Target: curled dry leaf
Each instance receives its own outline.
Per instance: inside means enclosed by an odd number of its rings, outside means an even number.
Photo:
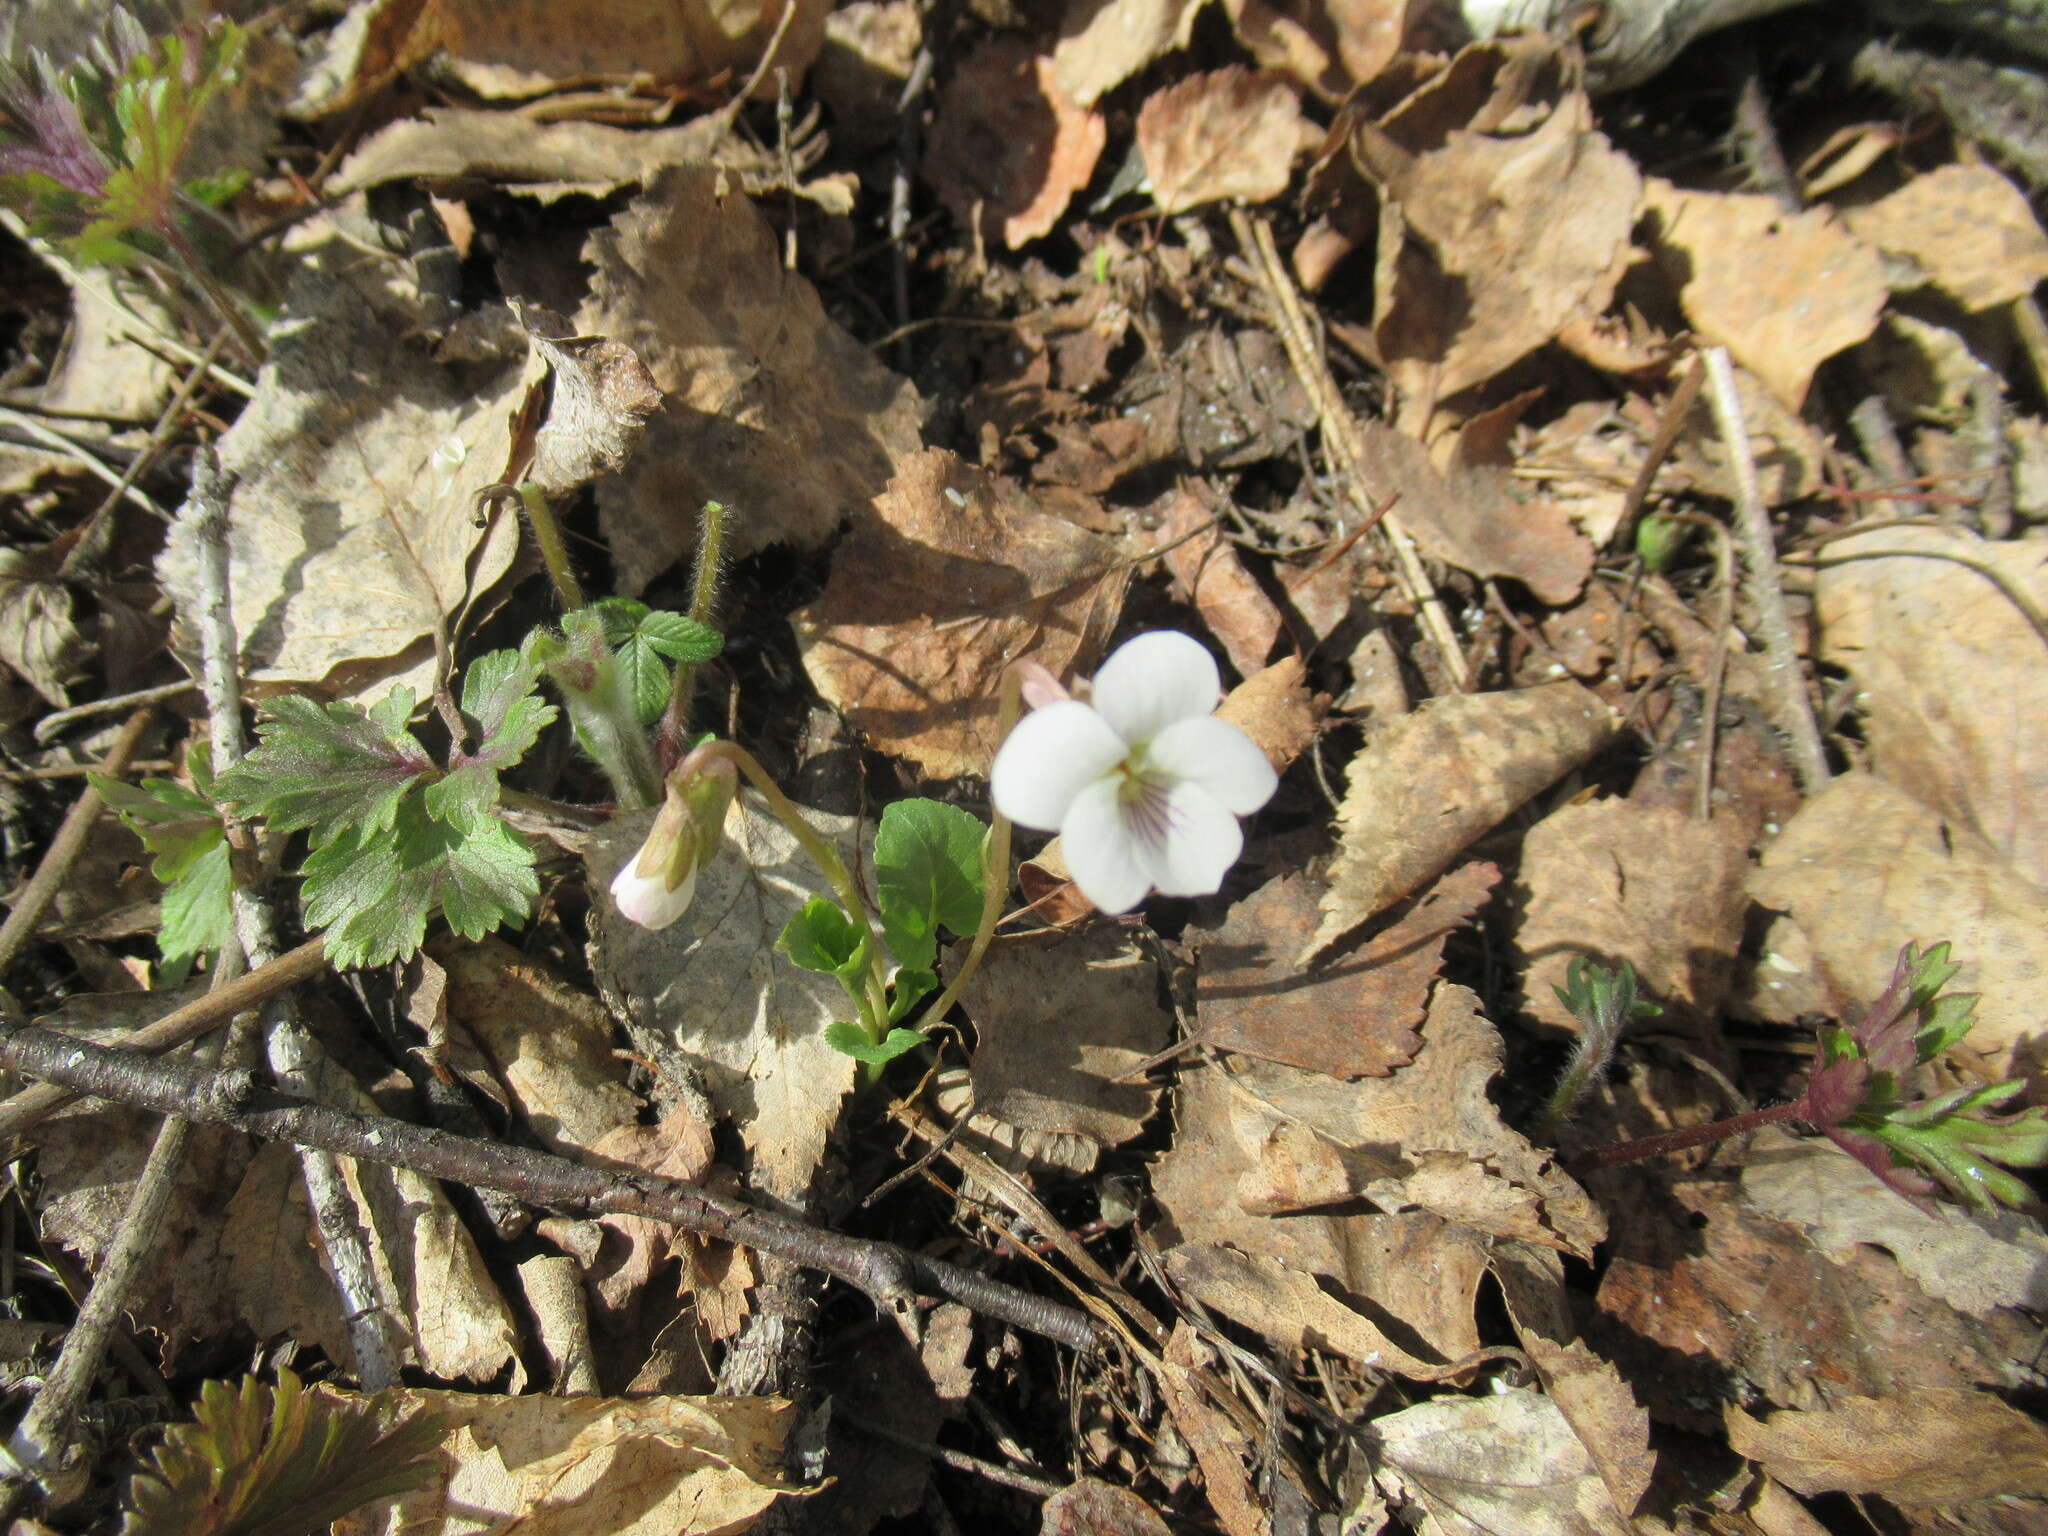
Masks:
[[[791,966],[773,948],[784,927],[811,896],[830,892],[791,834],[745,790],[727,810],[724,847],[701,871],[693,903],[683,918],[664,930],[648,930],[623,917],[608,898],[598,898],[591,917],[593,971],[609,1008],[624,1021],[637,1048],[656,1062],[659,1076],[679,1084],[701,1077],[718,1112],[736,1123],[753,1156],[753,1183],[782,1201],[803,1201],[857,1064],[825,1043],[825,1030],[848,1006],[836,978]],[[596,834],[584,855],[589,889],[607,892],[618,869],[645,841],[654,810],[617,816]],[[849,867],[858,865],[853,819],[807,813],[820,835],[836,842]]]
[[[1031,658],[1059,675],[1087,665],[1115,625],[1130,573],[1109,541],[1035,509],[1014,489],[934,448],[908,455],[867,518],[835,550],[830,578],[818,601],[792,615],[806,671],[819,691],[881,750],[909,758],[933,778],[985,773],[996,752],[1001,676],[1010,663]]]
[[[1265,67],[1285,72],[1329,102],[1340,102],[1351,90],[1375,80],[1399,53],[1412,18],[1426,8],[1417,0],[1224,0],[1224,7],[1242,45]]]
[[[1119,1145],[1140,1133],[1157,1100],[1157,1088],[1142,1078],[1119,1081],[1168,1044],[1172,1020],[1159,1003],[1157,965],[1132,948],[1122,930],[1111,927],[1078,937],[997,942],[965,988],[962,999],[976,1025],[977,1044],[972,1063],[973,1100],[981,1111],[1024,1131],[1081,1136],[1096,1148]]]
[[[305,252],[253,399],[219,443],[223,468],[233,479],[228,538],[233,629],[241,639],[244,676],[262,686],[321,684],[362,690],[378,679],[431,687],[431,637],[508,571],[520,536],[515,518],[499,515],[479,529],[471,498],[497,477],[508,456],[511,417],[524,393],[525,346],[490,365],[455,370],[436,363],[422,340],[407,340],[417,321],[345,241],[327,238]],[[179,523],[158,563],[158,577],[182,615],[199,612],[198,563],[189,524]]]
[[[1205,203],[1230,199],[1259,203],[1285,192],[1305,125],[1294,90],[1279,74],[1233,66],[1211,73],[1192,75],[1151,95],[1139,111],[1135,133],[1157,206],[1163,214],[1174,215]]]
[[[1294,958],[1317,924],[1320,884],[1304,874],[1277,879],[1234,906],[1220,928],[1191,936],[1198,949],[1197,1010],[1201,1038],[1210,1045],[1343,1078],[1385,1075],[1409,1063],[1423,1043],[1415,1028],[1423,1021],[1446,939],[1482,907],[1500,873],[1494,865],[1474,862],[1443,877],[1383,930],[1327,965],[1303,971]]]
[[[2040,999],[2048,982],[2048,892],[2022,875],[1974,830],[1925,806],[1911,796],[1868,774],[1845,774],[1808,802],[1765,851],[1749,890],[1761,904],[1791,916],[1811,947],[1815,967],[1843,1005],[1881,994],[1901,944],[1950,942],[1961,969],[1953,990],[1979,994],[1976,1026],[1957,1049],[1978,1055],[1996,1078],[2039,1066],[2045,1044]]]
[[[1910,285],[1931,284],[1973,311],[2008,302],[2032,292],[2048,275],[2048,240],[2024,193],[1988,164],[1950,164],[1922,174],[1873,204],[1844,212],[1844,223],[1861,240],[1907,262],[1914,276]]]
[[[1507,577],[1522,582],[1543,602],[1562,606],[1577,598],[1593,568],[1594,548],[1572,525],[1566,510],[1552,502],[1523,500],[1507,472],[1486,466],[1446,471],[1436,469],[1425,446],[1382,422],[1364,421],[1358,424],[1377,495],[1398,495],[1399,514],[1426,554],[1481,577]]]
[[[625,343],[645,362],[665,401],[628,473],[599,485],[599,515],[625,595],[634,595],[695,546],[697,509],[708,499],[732,505],[726,547],[737,556],[780,542],[808,548],[822,543],[887,483],[895,465],[918,447],[918,403],[912,386],[890,373],[828,316],[809,281],[782,269],[776,233],[736,186],[713,167],[693,166],[666,170],[644,196],[586,242],[583,259],[593,267],[589,296],[574,317],[578,330]]]
[[[1020,37],[1008,36],[985,42],[961,63],[942,93],[921,169],[957,218],[1013,250],[1052,231],[1073,196],[1088,185],[1107,138],[1106,122],[1099,112],[1079,106],[1060,84],[1053,58]]]
[[[622,470],[644,437],[648,419],[662,406],[662,395],[641,359],[626,345],[603,336],[575,335],[565,318],[538,305],[516,305],[519,319],[550,377],[542,391],[547,408],[532,445],[533,456],[523,475],[554,499],[568,496],[588,483]]]
[[[778,1498],[804,1492],[784,1480],[782,1448],[795,1418],[795,1406],[778,1398],[504,1396],[399,1388],[366,1399],[392,1415],[421,1410],[442,1416],[451,1428],[438,1453],[438,1474],[427,1486],[340,1522],[338,1536],[447,1536],[484,1529],[559,1536],[602,1530],[614,1536],[717,1536],[746,1530]]]
[[[1347,769],[1347,789],[1339,817],[1342,841],[1322,904],[1323,922],[1301,958],[1306,961],[1442,872],[1465,847],[1542,789],[1592,757],[1618,730],[1618,718],[1598,697],[1574,682],[1510,692],[1450,696],[1430,701],[1376,731]]]
[[[1563,807],[1532,828],[1524,840],[1521,875],[1528,892],[1516,941],[1524,959],[1524,1008],[1544,1023],[1576,1032],[1580,1023],[1555,995],[1576,955],[1610,965],[1626,961],[1636,972],[1643,996],[1699,1026],[1716,1014],[1726,996],[1741,944],[1749,859],[1741,828],[1732,817],[1703,823],[1675,809],[1612,800]]]
[[[1944,1204],[1926,1210],[1900,1198],[1860,1162],[1824,1138],[1797,1139],[1779,1133],[1755,1140],[1741,1174],[1744,1195],[1756,1209],[1784,1221],[1803,1225],[1817,1247],[1838,1259],[1864,1244],[1886,1249],[1926,1292],[1971,1315],[1983,1318],[1999,1307],[2048,1308],[2048,1241],[2037,1221],[2019,1212],[1984,1213]]]
[[[1354,159],[1383,194],[1373,330],[1382,361],[1404,396],[1402,423],[1419,438],[1439,402],[1494,377],[1558,335],[1567,324],[1605,311],[1626,264],[1640,181],[1635,165],[1595,129],[1589,102],[1548,39],[1470,45],[1446,67],[1445,80],[1490,80],[1491,89],[1446,91],[1431,111],[1359,125],[1352,139]]]
[[[1823,360],[1871,336],[1889,292],[1881,259],[1824,208],[1788,214],[1771,196],[1686,191],[1653,177],[1644,186],[1643,209],[1653,216],[1654,245],[1676,284],[1687,321],[1709,343],[1726,346],[1733,358],[1761,378],[1791,410],[1800,408],[1814,372]]]
[[[1821,659],[1851,673],[1875,771],[1925,804],[1976,831],[2033,885],[2048,886],[2048,645],[2013,599],[1977,566],[1989,568],[2039,609],[2048,606],[2048,550],[2033,541],[1983,541],[1949,529],[1907,527],[1874,531],[1835,541],[1821,550],[1816,609],[1821,626]]]
[[[1905,1506],[1954,1506],[1997,1497],[2048,1497],[2048,1428],[1987,1392],[1924,1389],[1897,1396],[1837,1398],[1824,1408],[1778,1411],[1759,1418],[1731,1405],[1726,1411],[1728,1438],[1734,1451],[1761,1464],[1776,1479],[1805,1496],[1831,1492],[1878,1495]]]

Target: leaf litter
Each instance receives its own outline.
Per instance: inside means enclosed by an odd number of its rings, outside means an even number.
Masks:
[[[351,1170],[379,1294],[425,1387],[350,1395],[358,1362],[292,1156],[210,1132],[134,1321],[180,1392],[252,1342],[285,1339],[329,1406],[450,1416],[425,1486],[338,1529],[747,1529],[780,1500],[828,1528],[1289,1529],[1348,1510],[1358,1530],[1807,1531],[1847,1493],[1902,1530],[1974,1529],[2047,1498],[2033,1335],[2044,1275],[2038,1216],[1909,1205],[1828,1142],[1773,1131],[1600,1170],[1586,1153],[1791,1097],[1815,1060],[1814,1020],[1853,1025],[1908,944],[1952,943],[1980,1024],[1927,1071],[1947,1090],[2041,1074],[2040,606],[2036,285],[2048,267],[2029,171],[1905,102],[1804,193],[1740,189],[1680,142],[1734,99],[1597,94],[1603,38],[1451,38],[1414,4],[1088,2],[1054,15],[916,16],[908,7],[480,7],[439,0],[308,24],[284,157],[232,216],[297,213],[263,367],[198,389],[230,474],[229,610],[251,691],[369,701],[554,621],[509,502],[476,513],[479,490],[526,474],[555,500],[586,581],[681,612],[706,500],[735,508],[722,568],[727,652],[701,676],[697,715],[804,782],[807,819],[864,878],[881,805],[924,788],[980,812],[1005,667],[1027,660],[1072,686],[1139,630],[1187,628],[1244,679],[1223,706],[1285,777],[1222,891],[1103,920],[1065,882],[1059,842],[1021,845],[1023,897],[953,1012],[870,1093],[823,1035],[849,1008],[833,977],[788,967],[775,941],[824,885],[751,793],[736,799],[686,917],[658,933],[625,922],[604,894],[652,815],[613,809],[549,723],[501,790],[488,736],[467,779],[420,709],[405,794],[505,796],[535,852],[532,919],[513,943],[440,937],[399,984],[366,974],[338,1040],[337,1097],[791,1209],[1088,1306],[1127,1332],[1117,1356],[1057,1357],[1025,1331],[948,1303],[918,1332],[792,1288],[787,1261],[625,1217],[474,1204],[420,1175]],[[196,657],[199,551],[128,504],[95,515],[110,462],[165,506],[185,494],[149,429],[209,333],[125,285],[121,319],[70,274],[75,340],[15,393],[75,441],[9,443],[0,651],[30,715],[174,677],[139,614],[164,597],[176,654]],[[151,1125],[83,1105],[33,1131],[40,1236],[94,1271],[108,1252]],[[98,914],[131,903],[132,842],[76,864],[49,956],[130,987],[159,977]],[[1628,967],[1659,1015],[1626,1022],[1571,1117],[1543,1125],[1585,961]],[[1823,710],[1834,782],[1798,786],[1781,737],[1780,641]],[[1725,575],[1711,534],[1754,471],[1778,568]],[[1729,350],[1742,433],[1676,397],[1701,343]],[[391,199],[419,198],[455,253],[452,288],[388,224]],[[55,776],[0,795],[10,860],[48,832]],[[1775,76],[1778,125],[1819,143],[1844,104]],[[16,967],[33,1007],[84,1028],[76,980]],[[8,726],[27,775],[75,769],[86,738],[47,750]],[[638,657],[635,700],[659,713],[667,659]],[[1307,292],[1281,291],[1248,236],[1264,232]],[[1789,635],[1754,602],[1760,579],[1791,595]],[[966,940],[967,898],[912,949]],[[961,1130],[924,1163],[909,1128]],[[150,748],[182,761],[183,715]]]

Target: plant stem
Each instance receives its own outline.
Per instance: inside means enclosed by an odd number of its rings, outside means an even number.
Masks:
[[[1744,1114],[1595,1149],[1572,1160],[1569,1169],[1575,1176],[1622,1163],[1649,1158],[1723,1140],[1767,1126],[1801,1118],[1806,1107],[1803,1098]]]
[[[260,368],[267,356],[267,343],[239,304],[214,277],[201,256],[173,221],[167,218],[162,221],[160,230],[184,274],[203,294],[225,324],[233,330],[252,367]]]
[[[546,568],[565,612],[579,609],[587,605],[585,595],[576,576],[552,508],[541,488],[531,481],[522,481],[516,487],[518,498],[532,528]]]
[[[723,554],[724,534],[728,508],[720,502],[707,500],[700,512],[700,530],[689,619],[710,628]],[[664,773],[683,756],[687,722],[695,686],[696,662],[679,662],[674,673],[670,697],[658,727],[656,741],[657,755]]]

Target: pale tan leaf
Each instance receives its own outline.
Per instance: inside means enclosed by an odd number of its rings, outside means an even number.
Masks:
[[[1035,509],[1017,489],[964,465],[944,449],[908,455],[873,510],[835,550],[831,575],[819,600],[793,615],[805,667],[817,689],[881,750],[905,756],[934,778],[986,773],[996,751],[1001,675],[1012,662],[1032,658],[1059,676],[1090,663],[1116,622],[1131,570],[1117,561],[1109,541]]]
[[[942,94],[920,170],[959,220],[1013,250],[1052,231],[1072,197],[1088,185],[1108,135],[1103,115],[1078,103],[1062,88],[1053,58],[1025,39],[1011,34],[987,41],[961,62]]]
[[[1760,1463],[1773,1477],[1801,1494],[1840,1492],[1879,1495],[1903,1505],[1950,1506],[1998,1496],[2048,1496],[2048,1428],[1988,1393],[1928,1388],[1897,1397],[1843,1397],[1822,1409],[1778,1411],[1760,1418],[1731,1406],[1725,1411],[1729,1441],[1737,1453]]]
[[[1360,1366],[1423,1380],[1440,1379],[1446,1361],[1421,1359],[1399,1345],[1359,1311],[1321,1289],[1313,1277],[1271,1259],[1254,1258],[1218,1245],[1182,1244],[1167,1255],[1167,1272],[1173,1282],[1196,1300],[1255,1331],[1277,1347],[1296,1355],[1310,1348],[1338,1353]]]
[[[1062,89],[1081,106],[1091,106],[1103,95],[1173,48],[1184,46],[1204,0],[1070,0],[1060,23],[1060,37],[1053,53],[1055,75]]]
[[[1323,920],[1304,961],[1440,874],[1465,847],[1542,789],[1586,761],[1610,740],[1620,724],[1609,706],[1577,683],[1563,682],[1521,691],[1453,696],[1432,700],[1376,731],[1347,768],[1347,789],[1339,817],[1342,841],[1322,904]]]
[[[1970,310],[1982,310],[2030,294],[2048,274],[2048,240],[2024,193],[1989,164],[1946,164],[1918,176],[1872,205],[1846,210],[1842,219],[1861,240],[1909,263],[1916,280],[1935,286]]]
[[[1269,1510],[1255,1492],[1247,1468],[1255,1453],[1250,1435],[1204,1393],[1194,1379],[1194,1366],[1208,1362],[1187,1321],[1176,1322],[1157,1379],[1169,1412],[1203,1472],[1203,1492],[1227,1536],[1270,1536],[1272,1525]]]
[[[1234,67],[1190,76],[1153,94],[1138,112],[1137,141],[1159,210],[1168,216],[1220,199],[1263,202],[1285,192],[1305,125],[1294,90],[1277,74]]]
[[[598,486],[599,519],[617,566],[619,591],[632,596],[695,546],[696,512],[707,499],[732,505],[727,550],[742,555],[778,542],[810,548],[823,542],[887,483],[896,463],[918,447],[918,403],[912,387],[882,367],[828,315],[809,281],[782,269],[776,232],[730,179],[708,166],[665,170],[641,198],[586,242],[583,259],[593,267],[589,297],[573,317],[580,332],[613,338],[638,354],[667,400],[627,473]]]
[[[1655,219],[1655,243],[1673,269],[1685,317],[1706,342],[1726,346],[1733,358],[1764,381],[1788,407],[1798,410],[1819,363],[1870,336],[1889,293],[1881,259],[1824,208],[1788,214],[1771,196],[1684,191],[1654,176],[1644,184],[1643,205]]]
[[[1326,697],[1311,695],[1305,684],[1306,664],[1300,656],[1291,656],[1250,674],[1226,695],[1216,714],[1246,733],[1267,757],[1277,772],[1285,772],[1316,737],[1319,724],[1327,705]]]

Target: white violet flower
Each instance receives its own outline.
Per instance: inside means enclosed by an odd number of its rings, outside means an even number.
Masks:
[[[687,757],[667,779],[664,800],[641,847],[621,866],[610,887],[620,914],[642,927],[661,930],[678,920],[692,903],[699,869],[718,849],[724,815],[736,785],[736,770],[722,757],[700,767]]]
[[[1139,635],[1118,649],[1096,674],[1090,702],[1055,696],[1021,720],[1000,749],[990,774],[995,808],[1018,825],[1060,833],[1067,865],[1082,893],[1104,913],[1119,914],[1135,907],[1152,888],[1169,895],[1212,894],[1243,849],[1238,819],[1262,808],[1277,788],[1277,775],[1259,748],[1237,727],[1213,716],[1222,693],[1217,663],[1197,641],[1180,632],[1156,631]]]

